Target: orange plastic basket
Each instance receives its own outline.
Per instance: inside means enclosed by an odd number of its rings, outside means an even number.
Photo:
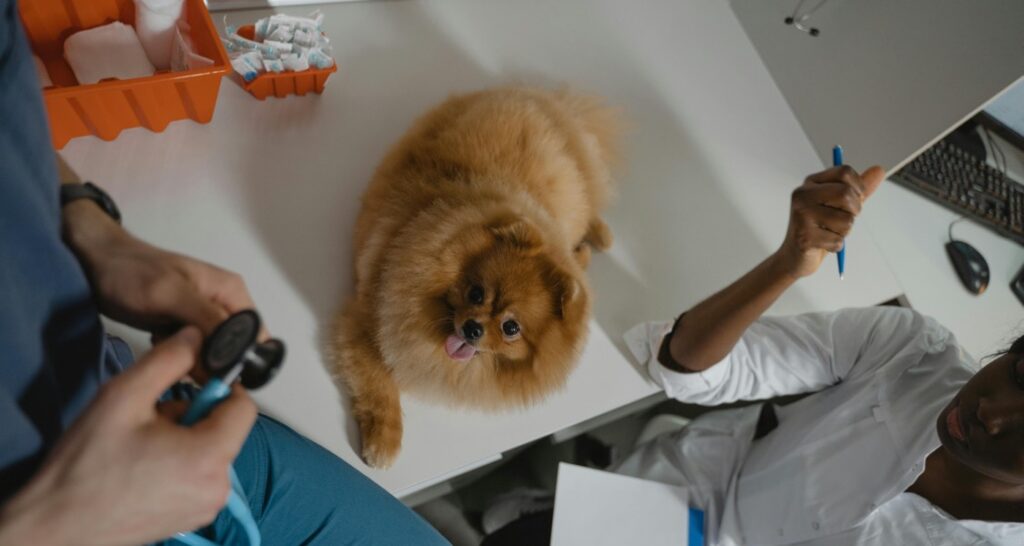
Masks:
[[[63,55],[64,40],[75,32],[117,21],[134,25],[134,0],[31,0],[19,2],[20,15],[34,52],[43,62],[54,85],[43,90],[43,94],[49,118],[52,142],[55,148],[60,149],[72,138],[92,134],[104,140],[114,140],[124,129],[141,126],[155,132],[163,131],[171,121],[188,118],[205,124],[212,119],[221,79],[230,69],[228,57],[202,0],[186,0],[186,15],[196,53],[213,60],[214,64],[208,67],[180,72],[160,71],[149,77],[124,80],[111,79],[88,85],[79,85]]]
[[[234,77],[241,87],[258,99],[263,100],[272,95],[281,98],[294,94],[302,96],[311,91],[321,95],[323,91],[328,77],[338,69],[336,63],[330,67],[323,69],[310,68],[301,72],[287,71],[276,73],[262,73],[247,83],[235,72]],[[254,39],[254,25],[246,25],[238,28],[237,33],[244,38]]]

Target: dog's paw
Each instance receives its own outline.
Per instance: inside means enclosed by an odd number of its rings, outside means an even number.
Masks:
[[[606,250],[612,246],[613,236],[611,230],[605,222],[599,218],[594,218],[590,223],[584,241],[600,252]]]
[[[585,242],[581,242],[574,250],[574,255],[577,261],[583,268],[587,268],[590,264],[592,251],[591,250],[591,246]]]
[[[361,454],[365,463],[372,467],[382,469],[390,467],[394,462],[401,449],[402,435],[402,426],[400,422],[375,419],[361,424],[362,448]]]

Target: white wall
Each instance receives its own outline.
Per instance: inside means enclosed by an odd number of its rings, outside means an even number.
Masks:
[[[729,0],[738,18],[824,163],[830,163],[830,149],[835,143],[845,146],[848,162],[856,166],[878,163],[888,168],[898,166],[970,115],[1024,74],[1024,0],[829,0],[808,22],[822,31],[814,38],[782,23],[800,0]]]

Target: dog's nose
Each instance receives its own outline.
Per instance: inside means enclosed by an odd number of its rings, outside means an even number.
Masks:
[[[467,320],[464,324],[462,330],[463,335],[466,340],[471,342],[476,341],[482,337],[484,332],[483,326],[478,322],[474,320]]]

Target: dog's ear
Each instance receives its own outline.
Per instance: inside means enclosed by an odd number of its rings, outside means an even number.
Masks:
[[[543,241],[537,229],[527,220],[518,216],[510,215],[494,221],[488,225],[488,230],[500,241],[513,246],[531,255],[539,252],[543,246]]]
[[[553,283],[555,299],[555,313],[561,320],[572,320],[585,313],[588,305],[588,296],[581,282],[565,271],[555,271]]]

